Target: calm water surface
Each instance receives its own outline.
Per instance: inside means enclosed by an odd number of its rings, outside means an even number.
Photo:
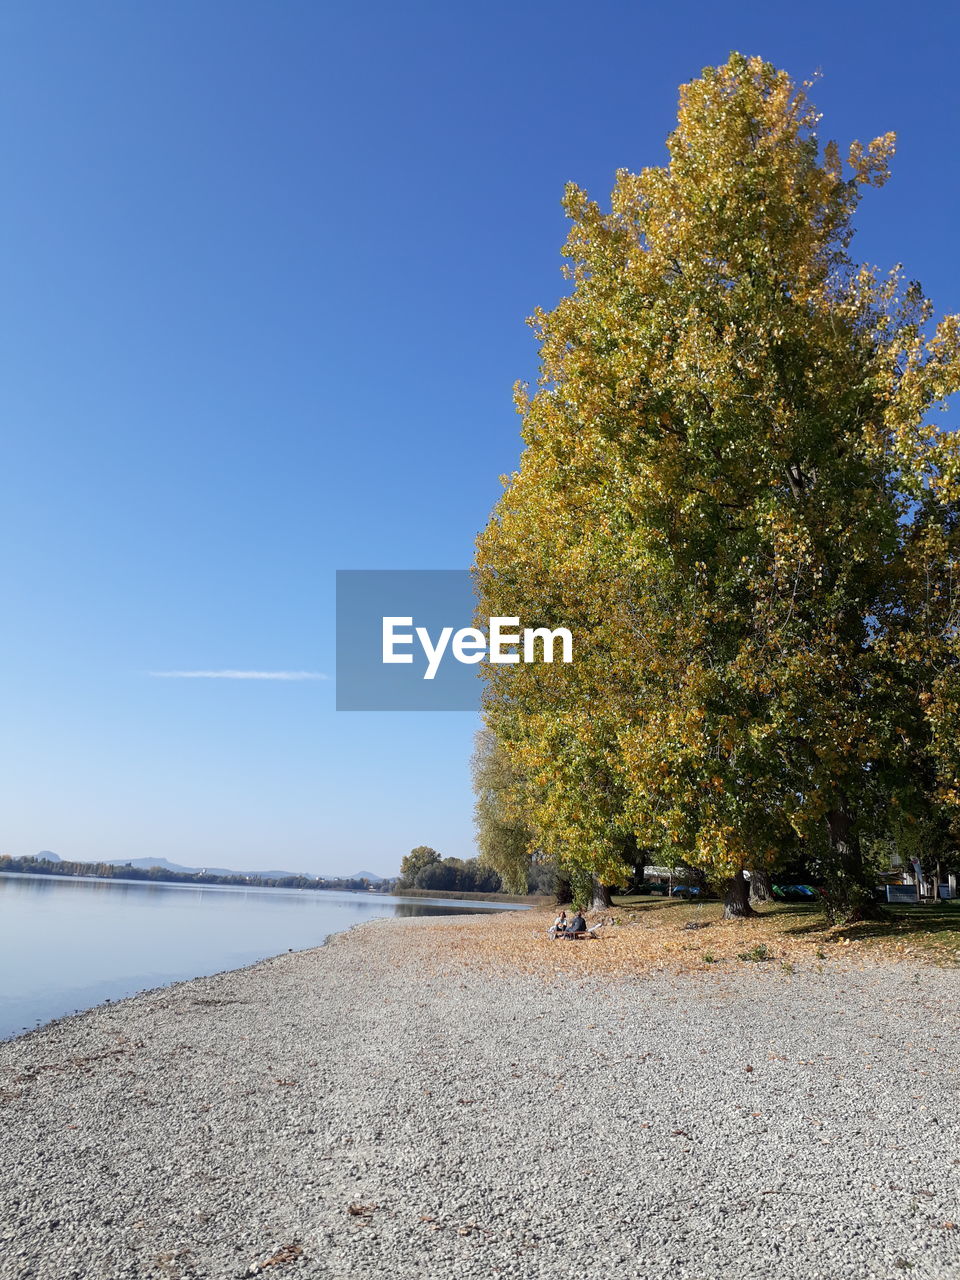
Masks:
[[[485,909],[475,901],[436,900],[358,893],[179,885],[0,873],[0,1040],[61,1015],[178,980],[240,967],[277,953],[319,945],[330,934],[375,917],[461,913]]]

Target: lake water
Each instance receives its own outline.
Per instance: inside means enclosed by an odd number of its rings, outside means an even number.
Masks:
[[[329,935],[375,917],[461,913],[486,909],[482,903],[331,891],[264,889],[185,885],[0,873],[0,1040],[61,1015],[175,981],[240,967],[281,952],[319,945]]]

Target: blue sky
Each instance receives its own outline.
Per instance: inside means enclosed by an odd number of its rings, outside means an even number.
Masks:
[[[707,4],[432,3],[56,3],[21,0],[0,12],[0,270],[0,526],[0,851],[84,858],[161,856],[192,864],[391,873],[414,843],[463,857],[473,853],[469,758],[476,718],[467,713],[335,713],[333,681],[154,679],[153,670],[334,671],[333,578],[337,568],[461,568],[519,450],[511,383],[535,375],[536,351],[523,317],[561,294],[562,186],[572,178],[605,202],[616,168],[661,163],[680,84],[735,49],[763,55],[803,80],[819,67],[823,138],[899,133],[893,181],[862,204],[855,254],[885,266],[902,260],[943,311],[960,310],[956,73],[960,25],[955,6]]]

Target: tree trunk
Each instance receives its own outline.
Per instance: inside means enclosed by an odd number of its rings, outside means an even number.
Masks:
[[[724,919],[749,917],[756,914],[750,905],[750,885],[741,870],[728,884],[724,902]]]
[[[561,906],[569,905],[572,901],[572,897],[570,881],[558,873],[555,880],[555,895],[556,905]]]
[[[828,914],[836,923],[854,923],[858,921],[877,918],[882,914],[875,903],[873,890],[864,867],[860,842],[850,812],[846,796],[841,793],[838,802],[826,815],[830,844],[832,866],[826,893]]]
[[[768,871],[751,869],[749,901],[754,902],[767,902],[773,899],[773,891],[772,879]]]
[[[609,886],[603,884],[594,877],[593,884],[593,895],[590,910],[596,912],[608,910],[612,905],[611,890]]]

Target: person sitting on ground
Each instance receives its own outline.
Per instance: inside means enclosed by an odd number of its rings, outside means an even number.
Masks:
[[[559,914],[548,932],[551,938],[555,940],[557,936],[565,932],[567,928],[567,916],[565,910],[561,910]]]
[[[566,931],[566,937],[575,938],[578,934],[586,931],[586,923],[582,912],[578,909]]]

